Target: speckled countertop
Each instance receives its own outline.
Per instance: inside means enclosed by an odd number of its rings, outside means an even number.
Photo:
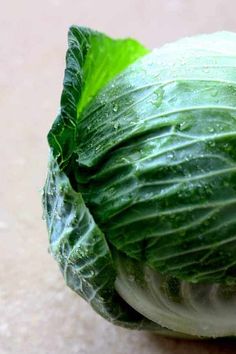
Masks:
[[[117,37],[134,36],[150,47],[158,46],[165,42],[187,35],[203,32],[225,29],[236,31],[235,12],[236,5],[235,1],[215,0],[123,0],[118,1],[106,0],[40,0],[1,1],[0,22],[0,114],[0,149],[1,153],[0,200],[0,354],[73,354],[102,354],[168,354],[172,353],[181,354],[220,354],[236,352],[236,343],[227,341],[207,342],[197,342],[160,338],[152,334],[122,329],[113,326],[94,313],[86,303],[65,286],[57,266],[47,251],[47,235],[45,226],[41,219],[41,188],[45,180],[48,153],[46,134],[57,112],[62,84],[66,43],[66,32],[70,24],[86,25],[106,32]]]

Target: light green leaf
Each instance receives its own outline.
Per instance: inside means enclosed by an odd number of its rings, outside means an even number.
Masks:
[[[101,88],[120,72],[137,59],[149,51],[136,41],[131,39],[117,40],[112,39],[101,33],[85,28],[76,26],[72,26],[69,31],[68,36],[68,48],[66,56],[66,65],[61,102],[61,107],[60,112],[54,123],[52,128],[49,133],[48,138],[49,144],[53,151],[54,156],[56,156],[62,168],[66,167],[69,159],[74,152],[75,148],[77,134],[76,130],[77,124],[80,114],[89,102]]]

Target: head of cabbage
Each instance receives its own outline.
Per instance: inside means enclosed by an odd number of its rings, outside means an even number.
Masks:
[[[69,31],[69,46],[66,57],[66,65],[60,111],[48,135],[50,150],[48,174],[44,189],[43,206],[49,234],[50,250],[57,261],[68,286],[83,297],[102,316],[115,324],[136,329],[148,329],[164,335],[208,337],[236,336],[236,319],[234,311],[236,306],[236,34],[223,32],[182,39],[151,52],[133,39],[115,40],[90,29],[72,26]]]

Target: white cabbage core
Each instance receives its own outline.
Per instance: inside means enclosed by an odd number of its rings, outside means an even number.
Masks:
[[[140,267],[136,267],[133,262],[117,255],[117,269],[118,273],[115,285],[118,293],[130,306],[147,318],[160,325],[173,331],[182,333],[186,335],[204,337],[211,337],[236,336],[236,287],[231,285],[209,284],[199,283],[195,284],[182,281],[163,275],[147,267],[143,267],[140,275]]]

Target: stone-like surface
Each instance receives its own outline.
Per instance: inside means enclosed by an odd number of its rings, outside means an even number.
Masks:
[[[232,353],[236,352],[236,344],[227,341],[209,342],[192,342],[159,338],[152,334],[130,331],[112,326],[92,311],[88,305],[65,286],[55,263],[47,251],[47,236],[45,226],[41,219],[41,188],[45,180],[47,161],[47,150],[46,135],[58,109],[63,76],[67,29],[70,24],[86,25],[106,32],[114,36],[123,37],[129,35],[137,38],[150,47],[158,46],[165,42],[187,35],[224,29],[236,30],[235,13],[235,5],[233,1],[215,0],[147,0],[122,0],[118,1],[102,0],[49,0],[33,1],[27,0],[15,1],[11,0],[1,2],[0,21],[0,115],[0,140],[1,164],[0,187],[0,254],[1,258],[0,275],[0,354],[48,354],[95,354],[99,353],[128,354],[132,353],[141,354],[183,354]]]

